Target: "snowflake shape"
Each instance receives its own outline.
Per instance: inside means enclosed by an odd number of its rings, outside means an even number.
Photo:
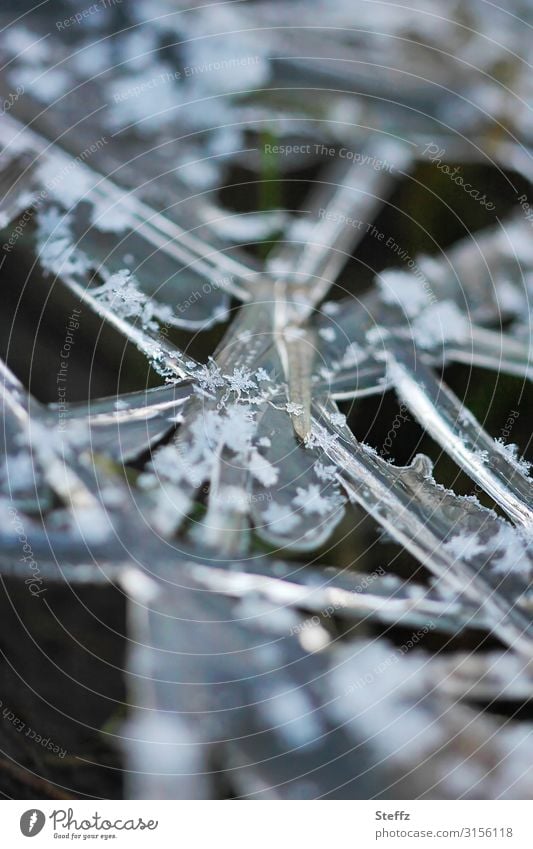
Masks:
[[[267,524],[274,526],[277,533],[283,533],[291,531],[300,521],[300,517],[287,506],[281,505],[273,501],[263,513],[262,517]]]
[[[297,403],[292,402],[288,402],[285,406],[286,411],[291,415],[299,416],[303,414],[304,409],[302,405]]]

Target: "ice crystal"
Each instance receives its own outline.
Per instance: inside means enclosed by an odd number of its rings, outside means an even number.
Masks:
[[[59,207],[51,206],[40,211],[37,220],[37,236],[39,248],[38,253],[40,261],[44,269],[57,275],[62,274],[66,276],[84,274],[90,267],[90,263],[85,254],[75,247],[69,219],[67,215],[61,211]]]
[[[317,477],[322,481],[331,481],[335,480],[338,473],[337,467],[334,465],[324,465],[321,461],[316,461],[313,468]]]
[[[454,557],[461,559],[469,560],[486,551],[486,544],[479,541],[477,535],[473,533],[465,533],[456,535],[449,540],[445,545],[446,550]]]
[[[262,483],[265,487],[269,487],[275,485],[279,476],[279,471],[265,458],[256,450],[252,450],[248,466],[252,476]]]
[[[349,368],[356,367],[365,357],[365,352],[356,342],[350,342],[347,346],[343,355],[342,359],[339,364],[339,367],[344,368]]]
[[[144,329],[156,330],[159,323],[155,320],[156,316],[161,318],[164,311],[163,307],[158,308],[154,301],[145,295],[140,289],[137,281],[132,273],[127,269],[122,269],[111,276],[103,286],[93,291],[94,296],[103,304],[109,307],[113,313],[124,319],[138,319]]]
[[[253,378],[252,373],[247,367],[235,367],[231,375],[223,375],[231,391],[235,392],[239,396],[244,392],[257,388],[256,382]]]
[[[297,512],[291,509],[287,506],[282,505],[272,501],[262,513],[262,519],[274,528],[275,531],[282,534],[293,530],[300,522],[300,518]]]
[[[329,432],[325,427],[317,423],[313,425],[313,429],[306,442],[309,447],[318,447],[322,449],[327,453],[338,441],[338,436]]]
[[[300,416],[303,414],[304,409],[302,405],[297,403],[292,402],[288,402],[285,406],[286,411],[291,415]]]
[[[452,301],[443,301],[431,305],[418,314],[412,323],[412,331],[418,345],[423,349],[430,349],[443,344],[455,342],[462,343],[468,339],[469,327],[469,321]]]
[[[490,564],[495,574],[506,575],[518,574],[530,581],[533,574],[533,565],[530,555],[529,548],[530,540],[521,535],[520,531],[502,523],[496,538],[490,541],[490,550],[496,551]]]
[[[319,336],[326,341],[331,342],[335,341],[336,335],[335,330],[331,327],[328,327],[319,329]]]
[[[220,387],[224,385],[224,380],[217,365],[212,360],[209,363],[201,366],[194,374],[195,379],[199,384],[201,388],[209,392],[214,393]]]
[[[395,270],[387,270],[378,280],[381,298],[385,303],[401,307],[408,318],[415,318],[429,303],[429,295],[421,280],[409,273]]]
[[[505,454],[511,461],[514,466],[524,475],[528,476],[531,469],[531,463],[519,456],[519,447],[515,444],[511,443],[507,444],[501,439],[497,439],[496,442],[505,453]]]
[[[34,463],[30,454],[25,452],[21,452],[6,459],[2,467],[0,467],[0,484],[5,492],[17,494],[32,489],[38,485],[40,477],[37,466]]]
[[[315,484],[311,484],[306,488],[297,487],[297,496],[293,500],[294,505],[301,508],[305,514],[311,514],[315,513],[323,517],[338,505],[338,500],[326,497],[322,494],[320,486]]]

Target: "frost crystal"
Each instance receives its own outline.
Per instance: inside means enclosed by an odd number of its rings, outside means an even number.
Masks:
[[[37,234],[39,259],[44,269],[55,274],[73,275],[82,274],[90,268],[90,262],[83,252],[75,248],[73,237],[68,216],[62,213],[58,207],[52,206],[39,212],[37,223]]]
[[[252,372],[244,366],[239,368],[235,367],[232,375],[224,375],[224,377],[229,386],[230,390],[240,395],[242,392],[246,392],[252,389],[257,389],[257,385],[252,376]]]
[[[382,275],[378,280],[381,298],[386,303],[396,306],[400,306],[408,317],[412,318],[419,314],[429,304],[429,297],[421,281],[413,275],[406,272],[389,270]]]
[[[297,513],[293,511],[288,507],[279,504],[275,502],[271,502],[262,514],[262,518],[269,524],[272,525],[277,533],[283,533],[291,531],[294,527],[300,523],[300,518]]]
[[[490,562],[491,569],[495,574],[506,575],[517,574],[529,578],[532,571],[532,564],[528,554],[527,542],[518,530],[500,520],[497,534],[484,542],[480,541],[476,533],[462,533],[452,537],[443,547],[453,556],[467,561],[480,556],[485,560]]]
[[[411,326],[413,335],[418,345],[424,349],[430,349],[448,342],[464,343],[468,338],[470,325],[467,319],[452,301],[441,301],[428,307],[416,317]]]
[[[304,409],[302,405],[297,403],[292,402],[288,402],[285,406],[286,411],[291,415],[299,416],[303,414]]]
[[[319,479],[324,482],[328,481],[332,481],[336,479],[338,472],[336,465],[324,465],[321,461],[316,461],[313,467],[314,471],[316,475]]]
[[[306,440],[306,445],[311,448],[316,447],[322,448],[327,453],[338,441],[338,435],[329,433],[322,425],[315,423],[313,426],[313,430]]]
[[[311,484],[306,488],[297,487],[297,494],[293,500],[294,505],[302,508],[303,512],[307,514],[315,513],[323,517],[339,504],[338,500],[323,496],[318,485]]]
[[[206,436],[214,447],[220,441],[236,454],[245,452],[249,449],[256,427],[254,419],[254,413],[249,406],[235,404],[228,407],[225,414],[219,414],[213,411],[208,411],[203,418]]]
[[[224,381],[217,365],[212,360],[209,363],[200,367],[195,373],[195,379],[199,384],[201,388],[214,393],[216,389],[224,385]]]
[[[334,301],[330,301],[323,304],[321,308],[323,313],[329,316],[333,316],[338,314],[341,308],[339,303]]]

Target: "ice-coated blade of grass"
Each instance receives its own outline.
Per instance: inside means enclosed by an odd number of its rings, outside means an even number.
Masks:
[[[27,428],[30,410],[28,397],[25,389],[8,367],[0,359],[0,419],[2,427],[2,440],[0,446],[0,494],[5,503],[4,522],[11,507],[36,512],[44,509],[52,503],[53,491],[47,482],[38,464],[34,463],[30,451],[21,442],[21,431]]]
[[[229,330],[218,347],[210,364],[210,377],[190,404],[186,419],[176,442],[183,454],[185,444],[195,442],[194,428],[201,431],[208,417],[223,418],[227,407],[235,402],[252,403],[244,415],[248,417],[248,433],[240,450],[234,451],[229,444],[232,438],[210,449],[210,472],[206,483],[209,487],[206,515],[193,530],[193,537],[228,557],[243,554],[248,544],[248,533],[250,522],[250,481],[252,472],[263,476],[263,483],[276,477],[277,471],[269,466],[258,449],[258,436],[259,426],[269,395],[278,394],[281,388],[277,382],[281,374],[281,366],[273,348],[273,303],[254,302],[243,306]],[[236,428],[235,437],[239,439]]]
[[[81,303],[85,305],[103,320],[116,329],[122,336],[133,344],[147,359],[156,373],[165,378],[176,380],[183,380],[191,377],[196,364],[191,356],[185,355],[163,335],[146,328],[141,328],[133,321],[120,315],[120,311],[115,311],[112,303],[103,302],[82,284],[68,276],[63,276],[62,281],[79,299]]]
[[[51,207],[39,217],[34,258],[39,260],[46,272],[54,274],[54,278],[63,284],[89,309],[114,328],[144,354],[158,374],[169,379],[186,379],[197,365],[192,357],[186,356],[168,340],[164,332],[160,332],[165,326],[165,313],[159,313],[153,306],[153,301],[139,291],[134,277],[125,270],[110,277],[103,286],[92,288],[89,284],[94,268],[85,254],[74,245],[67,218],[56,207]]]
[[[486,433],[470,412],[415,354],[409,345],[401,345],[391,339],[386,342],[388,359],[387,366],[389,376],[400,398],[427,431],[468,475],[480,485],[502,508],[517,523],[531,530],[533,526],[533,497],[532,482],[522,464],[502,444],[498,443]]]

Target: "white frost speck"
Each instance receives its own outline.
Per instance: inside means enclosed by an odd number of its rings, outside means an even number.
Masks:
[[[275,485],[279,476],[279,470],[274,466],[256,450],[252,450],[248,466],[250,473],[262,484],[267,487]]]
[[[328,514],[337,503],[331,499],[322,495],[319,485],[311,484],[306,488],[297,487],[297,494],[293,500],[293,504],[297,507],[301,507],[304,513],[309,514],[317,513],[320,517]]]
[[[300,404],[292,402],[288,402],[285,406],[286,411],[291,415],[300,416],[303,414],[304,410],[303,406]]]
[[[346,424],[346,416],[339,412],[330,414],[330,419],[333,424],[338,427],[344,427]]]

